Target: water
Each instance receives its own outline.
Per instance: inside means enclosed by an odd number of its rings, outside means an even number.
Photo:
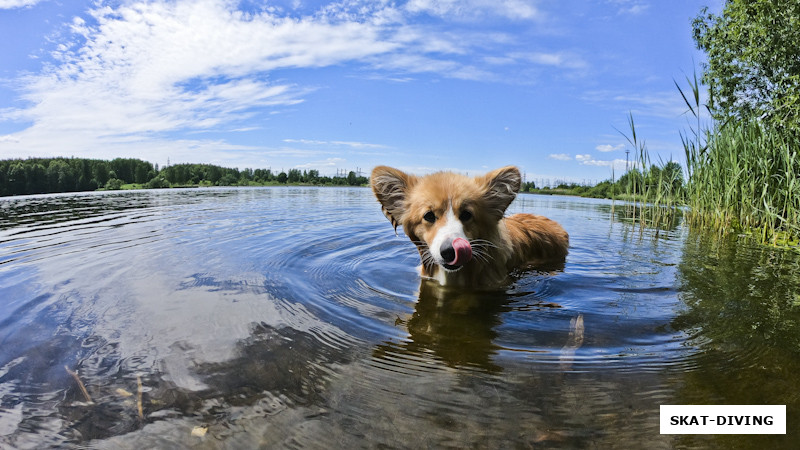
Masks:
[[[794,448],[800,392],[800,261],[795,253],[751,245],[741,239],[720,240],[690,233],[679,224],[663,230],[639,229],[608,201],[521,195],[509,212],[537,212],[561,222],[571,235],[570,253],[563,273],[520,273],[508,289],[492,293],[448,292],[418,280],[418,255],[405,236],[395,236],[368,189],[261,188],[168,190],[38,196],[0,199],[0,447],[192,448],[482,448]],[[787,404],[787,436],[675,436],[659,434],[659,404]]]

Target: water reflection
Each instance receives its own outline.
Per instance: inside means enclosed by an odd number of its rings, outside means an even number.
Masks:
[[[451,367],[472,367],[491,372],[501,371],[500,367],[492,362],[492,358],[500,348],[493,342],[497,336],[496,328],[501,322],[500,313],[510,311],[509,300],[504,291],[468,291],[444,288],[435,282],[423,280],[420,285],[418,300],[413,314],[406,320],[398,319],[398,325],[405,325],[409,334],[408,338],[400,342],[391,341],[377,346],[374,356],[389,361],[395,360],[402,355],[406,356],[402,361],[431,352],[437,360]]]
[[[504,314],[514,312],[534,312],[549,308],[561,308],[558,304],[543,300],[536,292],[499,290],[473,291],[444,287],[433,281],[422,279],[414,312],[406,319],[397,318],[396,325],[407,329],[408,337],[398,341],[388,341],[377,346],[373,356],[387,362],[398,361],[400,365],[413,358],[423,362],[428,354],[434,357],[428,361],[429,365],[444,364],[452,368],[476,369],[491,373],[502,372],[502,367],[494,362],[494,357],[501,351],[519,351],[498,344],[498,327],[503,324]],[[583,337],[583,321],[581,317],[579,336],[575,334],[577,330],[574,316],[571,326],[564,331],[565,341],[560,357],[564,363],[563,368],[569,370],[575,351],[580,347]],[[531,335],[544,334],[543,339],[554,331],[551,326],[544,330],[528,330]],[[552,276],[539,271],[539,275],[527,272],[528,276]],[[547,353],[548,350],[530,349],[526,351]],[[527,276],[521,272],[516,275],[522,277]]]
[[[681,388],[677,391],[676,404],[785,404],[787,408],[787,436],[716,436],[712,437],[686,436],[680,441],[687,446],[712,445],[721,448],[791,448],[796,445],[796,431],[800,429],[800,418],[790,412],[800,409],[800,282],[800,256],[795,252],[767,247],[734,237],[723,239],[696,233],[686,240],[683,259],[679,267],[682,300],[686,307],[673,321],[673,326],[691,336],[686,345],[696,346],[694,370],[685,374]]]

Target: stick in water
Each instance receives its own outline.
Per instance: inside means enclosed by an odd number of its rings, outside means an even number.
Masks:
[[[71,370],[65,365],[64,367],[68,374],[69,374],[74,378],[78,385],[87,402],[89,403],[93,403],[93,401],[87,390],[85,386],[79,377],[77,373]]]
[[[142,384],[141,377],[137,375],[137,387],[138,385],[137,394],[137,399],[138,415],[140,419],[144,418],[143,414],[142,395]]]

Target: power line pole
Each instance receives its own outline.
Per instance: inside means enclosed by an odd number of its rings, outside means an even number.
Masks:
[[[630,149],[626,149],[625,151],[626,155],[626,172],[629,171],[629,157]]]

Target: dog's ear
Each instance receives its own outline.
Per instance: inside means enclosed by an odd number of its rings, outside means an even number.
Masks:
[[[417,178],[415,176],[407,174],[397,169],[385,166],[379,166],[374,168],[371,174],[370,182],[373,192],[382,206],[382,210],[385,215],[390,221],[395,229],[402,223],[406,207],[406,197],[409,190],[416,182]]]
[[[508,166],[493,171],[479,178],[480,182],[485,186],[484,199],[487,204],[487,209],[493,213],[499,221],[503,216],[507,208],[514,199],[519,191],[521,186],[521,175],[519,169],[513,166]]]

